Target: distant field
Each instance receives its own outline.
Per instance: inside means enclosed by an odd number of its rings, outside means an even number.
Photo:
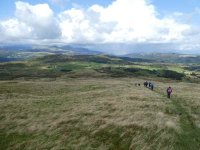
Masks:
[[[152,79],[156,87],[154,92],[142,86],[135,86],[135,83],[142,83],[144,80],[136,78],[81,78],[77,79],[61,78],[54,81],[43,80],[29,81],[16,80],[10,81],[0,81],[0,149],[84,149],[139,149],[147,149],[151,150],[158,149],[200,149],[200,104],[199,100],[200,94],[200,86],[196,84],[169,81],[169,80],[160,82]],[[173,98],[170,100],[166,98],[165,91],[170,84],[174,89]]]
[[[103,55],[78,55],[74,56],[66,55],[50,55],[27,61],[22,61],[6,63],[0,63],[0,80],[11,80],[21,78],[31,79],[33,78],[37,79],[42,78],[54,78],[60,77],[64,75],[70,77],[94,76],[98,76],[100,77],[104,76],[111,77],[134,77],[138,76],[147,77],[156,77],[173,79],[178,80],[186,80],[190,82],[200,82],[200,72],[198,69],[198,64],[189,65],[183,64],[162,63],[150,62],[135,62],[139,59],[129,58],[114,57]]]

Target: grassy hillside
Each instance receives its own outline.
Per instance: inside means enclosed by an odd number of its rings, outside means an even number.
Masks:
[[[102,55],[74,55],[76,56],[68,55],[49,55],[42,57],[38,58],[31,61],[22,62],[2,63],[0,65],[0,80],[8,80],[20,78],[32,79],[33,78],[50,78],[54,79],[58,77],[65,76],[71,77],[90,76],[97,76],[126,77],[140,76],[145,77],[156,77],[173,79],[178,80],[188,80],[196,82],[199,82],[199,76],[200,72],[197,70],[191,70],[191,66],[187,66],[182,64],[175,64],[163,63],[149,62],[146,60],[142,60],[134,59],[130,59],[125,58]]]
[[[173,63],[182,63],[186,64],[193,63],[199,63],[200,61],[200,55],[190,54],[186,54],[170,53],[137,53],[139,54],[135,53],[137,54],[129,54],[126,56],[133,58],[140,58],[154,60],[158,62]]]
[[[128,149],[135,150],[159,150],[163,149],[182,150],[196,150],[200,149],[200,104],[199,100],[200,94],[199,77],[198,79],[199,71],[188,69],[189,65],[149,62],[137,62],[132,59],[113,57],[102,55],[95,56],[85,55],[81,56],[57,55],[52,55],[39,58],[29,61],[5,63],[0,63],[0,149],[10,149],[14,150],[31,149],[83,149],[88,150],[93,149],[114,150],[119,149],[124,150]],[[142,86],[135,86],[135,82],[142,84],[146,80],[153,82],[155,86],[154,92]],[[168,86],[172,86],[173,90],[172,99],[167,99],[165,91]]]
[[[174,83],[154,81],[157,90],[152,91],[142,86],[135,86],[136,81],[142,83],[143,80],[135,78],[119,78],[115,79],[111,78],[100,79],[88,78],[70,79],[65,78],[54,81],[0,81],[0,92],[1,96],[0,103],[0,118],[1,122],[0,127],[0,145],[1,149],[72,149],[166,149],[199,149],[200,131],[200,119],[198,114],[200,113],[199,93],[200,87],[196,84],[178,82]],[[171,100],[167,99],[165,95],[165,90],[169,84],[174,88],[174,94]]]

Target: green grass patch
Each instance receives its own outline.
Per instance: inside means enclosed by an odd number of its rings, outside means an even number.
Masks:
[[[2,150],[11,149],[16,149],[21,150],[19,149],[24,149],[25,147],[24,143],[28,142],[29,140],[33,138],[33,135],[28,133],[16,133],[18,132],[10,133],[6,133],[5,130],[0,130],[0,147]],[[20,145],[16,147],[17,148],[12,147],[15,145]]]

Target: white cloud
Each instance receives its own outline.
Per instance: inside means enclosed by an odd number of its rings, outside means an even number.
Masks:
[[[185,15],[180,12],[174,12],[171,16],[161,17],[154,6],[146,0],[115,0],[109,6],[94,5],[84,9],[79,7],[66,10],[58,14],[54,14],[54,13],[48,4],[42,4],[32,5],[28,3],[20,1],[16,2],[16,9],[15,18],[7,19],[9,20],[0,21],[0,32],[1,34],[0,41],[17,41],[29,41],[37,43],[42,42],[48,43],[48,41],[54,42],[73,43],[136,43],[180,43],[184,41],[190,41],[190,44],[195,41],[192,39],[194,31],[192,25],[182,22],[179,18]],[[50,0],[52,3],[61,4],[69,0]],[[200,34],[198,34],[198,39],[200,39]]]
[[[22,22],[20,22],[16,19],[10,19],[5,21],[0,24],[0,30],[3,35],[4,36],[0,36],[5,40],[9,40],[9,38],[15,39],[16,38],[24,38],[28,37],[28,34],[29,36],[31,31],[32,31],[30,27],[29,27],[25,24]]]
[[[74,9],[73,7],[73,9],[65,11],[60,14],[59,15],[61,31],[62,31],[62,37],[65,42],[88,42],[101,42],[103,38],[103,33],[104,31],[101,32],[99,27],[101,24],[103,28],[104,27],[100,21],[92,16],[93,15],[84,10],[78,9]]]
[[[99,5],[94,5],[90,7],[86,10],[76,9],[67,10],[59,15],[61,24],[63,38],[67,40],[75,42],[81,39],[88,42],[92,41],[105,42],[127,42],[131,43],[143,42],[168,42],[176,40],[177,41],[184,39],[183,32],[191,27],[186,24],[176,22],[173,18],[158,18],[158,14],[155,9],[153,5],[148,3],[144,0],[117,0],[108,6],[104,7]]]
[[[59,38],[61,33],[60,30],[59,25],[57,21],[54,16],[53,12],[49,7],[47,4],[30,5],[30,4],[23,2],[19,1],[17,2],[16,3],[16,9],[15,18],[10,19],[2,21],[0,21],[0,31],[4,36],[0,38],[1,41],[11,41],[14,39],[16,42],[17,40],[21,41],[22,39],[26,41],[31,40],[35,40],[35,41],[39,40],[52,39]]]
[[[48,39],[57,38],[60,34],[59,27],[57,21],[54,17],[53,11],[51,10],[47,4],[40,4],[33,6],[27,3],[22,2],[18,1],[20,2],[16,2],[16,16],[19,20],[19,21],[24,23],[30,27],[32,28],[33,37],[37,39]]]

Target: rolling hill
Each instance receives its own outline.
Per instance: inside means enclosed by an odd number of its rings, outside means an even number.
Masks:
[[[86,150],[95,149],[107,149],[111,150],[122,149],[138,150],[142,149],[153,150],[157,149],[184,150],[192,149],[197,150],[200,148],[200,104],[199,100],[200,80],[199,63],[175,63],[165,62],[149,59],[149,57],[140,58],[136,58],[112,56],[101,54],[90,55],[65,53],[66,54],[44,52],[44,55],[35,55],[20,61],[4,62],[0,63],[0,149],[21,149],[82,149]],[[170,86],[173,88],[172,98],[168,99],[166,95],[166,88]],[[153,83],[155,87],[151,90],[142,85],[146,81]],[[38,53],[37,50],[32,53]]]

